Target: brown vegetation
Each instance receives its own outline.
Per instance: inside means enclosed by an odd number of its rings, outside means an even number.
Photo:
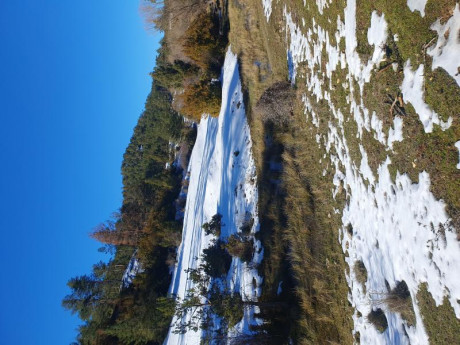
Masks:
[[[295,99],[296,97],[295,92],[290,82],[284,81],[286,82],[277,82],[275,83],[265,90],[257,103],[256,110],[262,118],[263,122],[270,122],[279,127],[288,125],[293,119],[293,115]]]

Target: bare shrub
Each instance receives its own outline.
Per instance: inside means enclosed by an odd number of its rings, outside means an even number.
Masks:
[[[295,92],[290,82],[285,81],[283,82],[277,82],[265,90],[256,105],[256,110],[261,116],[263,121],[272,123],[277,126],[284,126],[289,124],[292,120],[294,114]]]
[[[413,308],[411,296],[407,285],[405,281],[400,281],[391,291],[385,298],[385,302],[391,312],[400,313],[403,319],[407,321],[409,325],[415,325],[415,314]]]
[[[409,325],[414,325],[416,320],[415,315],[413,308],[410,292],[407,285],[405,281],[400,281],[390,292],[382,293],[371,293],[371,297],[374,305],[386,305],[389,311],[395,313],[399,313],[404,320],[406,320]]]

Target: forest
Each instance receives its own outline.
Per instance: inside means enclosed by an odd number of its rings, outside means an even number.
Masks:
[[[196,129],[194,123],[204,112],[217,116],[220,106],[221,85],[218,79],[227,42],[227,29],[215,2],[210,9],[205,2],[185,1],[179,6],[190,6],[195,10],[193,16],[186,16],[190,23],[183,32],[169,32],[168,26],[163,23],[170,11],[178,10],[178,17],[174,19],[181,22],[188,13],[177,9],[178,2],[174,1],[159,4],[154,1],[146,2],[147,20],[154,22],[155,29],[163,31],[164,35],[152,74],[152,87],[122,160],[123,203],[110,219],[94,227],[90,236],[101,243],[100,251],[109,254],[109,262],[99,262],[93,265],[91,273],[71,278],[67,284],[71,291],[62,301],[62,306],[78,316],[84,322],[79,328],[77,343],[82,345],[125,344],[161,344],[170,325],[172,317],[176,311],[174,298],[167,295],[176,253],[181,237],[183,200],[179,200],[179,194],[184,185],[188,156],[193,145]],[[133,280],[126,283],[123,276],[132,261],[140,266]],[[180,40],[175,41],[167,38],[174,35],[180,35]],[[180,56],[172,57],[171,50],[180,51]]]

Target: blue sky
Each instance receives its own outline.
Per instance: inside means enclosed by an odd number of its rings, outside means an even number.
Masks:
[[[66,282],[70,277],[90,272],[92,264],[99,260],[98,245],[87,236],[94,226],[108,218],[121,204],[121,181],[120,168],[122,156],[150,88],[149,73],[153,68],[160,35],[146,32],[139,14],[137,0],[98,1],[32,0],[27,1],[0,0],[0,112],[1,206],[0,228],[1,234],[0,265],[0,344],[33,345],[68,344],[74,340],[79,319],[61,308],[61,298],[68,293]]]

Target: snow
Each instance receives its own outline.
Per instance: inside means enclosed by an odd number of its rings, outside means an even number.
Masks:
[[[188,170],[190,178],[184,220],[182,239],[178,252],[177,262],[169,292],[183,299],[186,293],[193,285],[185,270],[198,267],[202,250],[208,247],[213,239],[212,235],[206,236],[202,229],[202,224],[208,221],[217,213],[221,213],[223,225],[221,237],[226,238],[239,229],[249,214],[254,218],[252,233],[258,231],[259,225],[257,210],[258,197],[256,171],[251,151],[252,145],[249,128],[246,117],[236,55],[229,50],[226,55],[223,72],[222,107],[218,118],[203,116],[198,126],[197,137],[191,156]],[[256,300],[260,293],[260,286],[262,279],[257,273],[254,263],[259,263],[263,255],[260,241],[256,240],[253,263],[247,264],[234,257],[227,279],[228,285],[235,291],[239,291],[244,299]],[[188,331],[184,334],[174,334],[172,326],[164,344],[183,344],[192,345],[200,343],[201,332]],[[258,322],[252,317],[257,308],[246,308],[243,320],[235,326],[235,331],[248,333],[249,325]],[[233,154],[239,150],[238,156]]]
[[[132,283],[133,280],[138,273],[142,273],[143,271],[138,260],[136,256],[138,252],[135,252],[132,256],[124,273],[122,277],[122,280],[121,289],[124,288],[129,287]]]
[[[342,213],[342,245],[344,252],[348,251],[347,261],[351,268],[357,260],[363,260],[368,272],[367,291],[386,292],[385,281],[393,288],[400,281],[404,280],[407,284],[414,302],[417,324],[413,327],[403,326],[404,322],[399,315],[385,310],[389,323],[389,329],[382,334],[378,333],[373,326],[368,324],[365,318],[371,310],[372,304],[351,269],[348,281],[352,292],[350,298],[353,305],[363,316],[354,315],[355,331],[360,331],[362,344],[386,344],[391,343],[410,344],[427,344],[427,338],[415,298],[419,284],[426,281],[429,290],[438,305],[446,295],[459,318],[460,306],[456,302],[460,297],[460,276],[457,271],[460,264],[460,249],[455,230],[449,226],[449,221],[443,201],[436,200],[430,191],[430,176],[425,172],[420,173],[418,184],[413,183],[407,175],[398,173],[393,183],[388,167],[391,163],[389,158],[380,165],[375,178],[367,163],[367,154],[361,145],[360,149],[362,157],[359,169],[352,160],[342,131],[329,124],[329,130],[327,148],[335,167],[334,183],[337,187],[333,194],[339,193],[339,186],[343,183],[348,202]],[[353,227],[353,237],[349,237],[346,227],[349,223]],[[407,331],[408,337],[404,336]]]
[[[375,65],[381,61],[385,54],[383,46],[387,39],[387,24],[385,20],[384,15],[380,16],[374,11],[371,17],[371,25],[367,32],[368,38],[368,43],[376,47],[373,54],[372,61]]]
[[[403,139],[402,129],[403,125],[403,119],[399,116],[395,116],[393,124],[393,128],[390,128],[388,136],[388,147],[392,148],[393,146],[393,142],[400,141],[404,140]]]
[[[427,1],[428,0],[407,0],[407,4],[409,8],[412,12],[417,11],[419,11],[422,18],[423,17],[425,16],[425,8]]]
[[[436,45],[426,51],[428,54],[433,57],[432,70],[436,69],[437,67],[441,67],[447,71],[456,81],[460,87],[460,5],[457,3],[453,11],[453,15],[445,24],[441,24],[440,19],[431,25],[431,29],[437,32],[438,38]]]
[[[460,169],[460,141],[458,141],[455,143],[455,147],[458,149],[459,153],[459,162],[456,167],[458,169]]]
[[[318,8],[319,13],[322,15],[323,15],[324,9],[329,7],[329,4],[333,1],[331,0],[316,0],[316,4]]]
[[[262,0],[263,7],[264,9],[264,13],[266,17],[268,23],[272,10],[272,0]]]
[[[417,113],[424,127],[425,133],[432,133],[434,124],[440,125],[442,130],[446,130],[451,126],[452,120],[450,116],[447,122],[442,121],[437,113],[430,108],[423,100],[424,90],[424,66],[422,63],[416,71],[412,71],[410,60],[408,60],[404,67],[404,77],[401,88],[405,101],[410,102]]]

